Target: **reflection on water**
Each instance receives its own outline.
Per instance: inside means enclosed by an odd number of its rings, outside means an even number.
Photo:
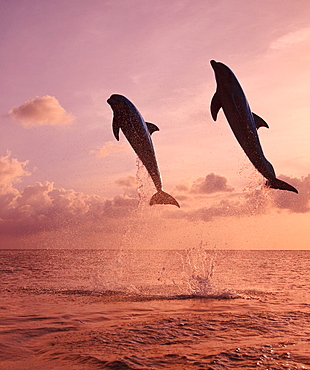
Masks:
[[[5,250],[0,252],[0,286],[1,290],[0,313],[1,334],[0,345],[0,367],[6,369],[94,369],[98,368],[117,369],[236,369],[240,368],[301,369],[310,368],[309,338],[310,330],[309,272],[310,264],[310,252],[303,251],[209,251],[204,244],[184,251],[112,250]]]
[[[229,290],[233,292],[258,291],[290,295],[297,295],[296,287],[301,294],[307,293],[310,280],[309,272],[310,256],[308,251],[235,251],[205,250],[206,246],[202,244],[198,247],[182,251],[136,250],[0,250],[0,287],[15,290],[21,289],[82,290],[92,292],[116,291],[125,292],[129,290],[145,294],[157,294],[170,296],[174,294],[196,294],[202,296],[224,290]]]

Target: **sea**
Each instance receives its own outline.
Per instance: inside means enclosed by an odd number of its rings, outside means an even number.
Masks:
[[[310,251],[271,251],[211,250],[202,244],[195,247],[183,250],[129,250],[124,249],[106,250],[62,250],[58,249],[24,250],[0,250],[0,370],[60,369],[206,369],[210,370],[239,369],[310,369]]]

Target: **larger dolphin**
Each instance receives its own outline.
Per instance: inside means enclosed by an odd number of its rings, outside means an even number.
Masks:
[[[259,172],[267,179],[266,186],[276,189],[292,191],[298,193],[294,187],[283,181],[276,178],[275,172],[272,166],[265,157],[257,133],[257,129],[262,126],[269,127],[263,119],[251,112],[250,108],[245,95],[235,75],[225,64],[211,60],[210,63],[214,71],[217,84],[217,88],[211,102],[211,116],[216,121],[218,112],[222,108],[229,124],[237,140],[252,163]]]
[[[111,107],[114,114],[112,126],[113,126],[113,132],[116,139],[119,140],[119,130],[121,129],[132,147],[146,168],[153,181],[157,191],[151,198],[150,205],[159,204],[171,204],[180,207],[177,201],[170,195],[162,190],[162,183],[150,134],[159,130],[157,126],[150,123],[146,123],[137,109],[126,97],[114,93],[107,101]]]

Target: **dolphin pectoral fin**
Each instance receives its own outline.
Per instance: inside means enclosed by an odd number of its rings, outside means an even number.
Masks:
[[[268,124],[260,117],[254,113],[252,111],[252,113],[256,127],[258,130],[260,127],[264,127],[269,128]]]
[[[180,206],[178,202],[170,195],[167,193],[163,191],[159,191],[153,195],[150,201],[150,205],[159,204],[170,204],[175,205],[180,208]]]
[[[119,141],[119,135],[120,125],[117,119],[114,117],[112,125],[114,135],[117,141]]]
[[[213,97],[211,103],[210,110],[211,108],[211,114],[214,121],[216,121],[217,117],[217,115],[219,111],[222,106],[220,98],[218,93],[216,92]]]
[[[145,122],[147,126],[149,133],[151,134],[156,131],[159,131],[159,128],[154,124],[149,122]]]
[[[271,180],[267,180],[266,184],[264,184],[268,187],[275,189],[285,190],[294,192],[298,194],[298,190],[289,184],[283,181],[276,178],[275,178]]]

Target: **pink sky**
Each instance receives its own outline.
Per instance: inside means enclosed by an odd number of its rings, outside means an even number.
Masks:
[[[0,248],[99,248],[127,246],[134,248],[192,248],[202,242],[219,249],[310,249],[310,126],[308,121],[310,114],[310,2],[299,0],[195,0],[123,0],[117,1],[95,0],[67,0],[57,1],[22,0],[16,1],[0,1],[0,63],[2,94],[0,102]],[[259,135],[266,158],[273,164],[277,175],[299,189],[299,194],[263,189],[264,178],[255,171],[234,137],[221,110],[216,123],[210,116],[209,106],[216,87],[213,71],[209,63],[212,58],[225,63],[234,71],[246,94],[252,110],[268,122],[270,129],[260,128]],[[134,103],[146,120],[154,123],[161,129],[152,136],[165,190],[179,201],[181,208],[166,206],[149,207],[147,203],[154,190],[146,175],[142,173],[145,199],[138,208],[136,155],[122,134],[120,142],[116,141],[111,130],[112,112],[106,101],[113,92],[124,95]]]

